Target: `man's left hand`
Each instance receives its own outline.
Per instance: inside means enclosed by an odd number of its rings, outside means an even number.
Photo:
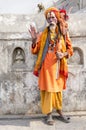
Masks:
[[[62,59],[64,57],[64,53],[60,52],[57,52],[56,55],[58,59]]]

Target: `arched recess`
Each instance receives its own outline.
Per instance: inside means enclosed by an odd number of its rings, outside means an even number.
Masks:
[[[20,47],[16,47],[13,52],[12,58],[12,62],[13,66],[15,64],[20,64],[25,63],[25,54],[24,50]]]
[[[69,58],[68,63],[70,65],[83,65],[84,60],[83,59],[83,52],[79,47],[75,47],[73,48],[74,52],[73,56]]]

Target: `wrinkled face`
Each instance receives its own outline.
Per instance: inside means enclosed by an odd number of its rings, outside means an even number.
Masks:
[[[47,15],[47,21],[49,24],[50,25],[56,25],[57,23],[57,19],[54,12],[49,12]]]

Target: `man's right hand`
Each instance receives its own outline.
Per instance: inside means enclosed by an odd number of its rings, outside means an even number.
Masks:
[[[37,38],[37,33],[35,27],[34,28],[31,24],[30,26],[30,29],[28,29],[29,33],[30,33],[32,38],[32,41],[34,44]]]

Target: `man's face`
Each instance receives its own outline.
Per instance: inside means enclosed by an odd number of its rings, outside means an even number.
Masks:
[[[57,19],[54,12],[49,12],[47,15],[47,21],[49,24],[50,25],[56,25],[57,23]]]
[[[65,14],[66,13],[62,12],[61,11],[60,16],[62,19],[65,19]]]

